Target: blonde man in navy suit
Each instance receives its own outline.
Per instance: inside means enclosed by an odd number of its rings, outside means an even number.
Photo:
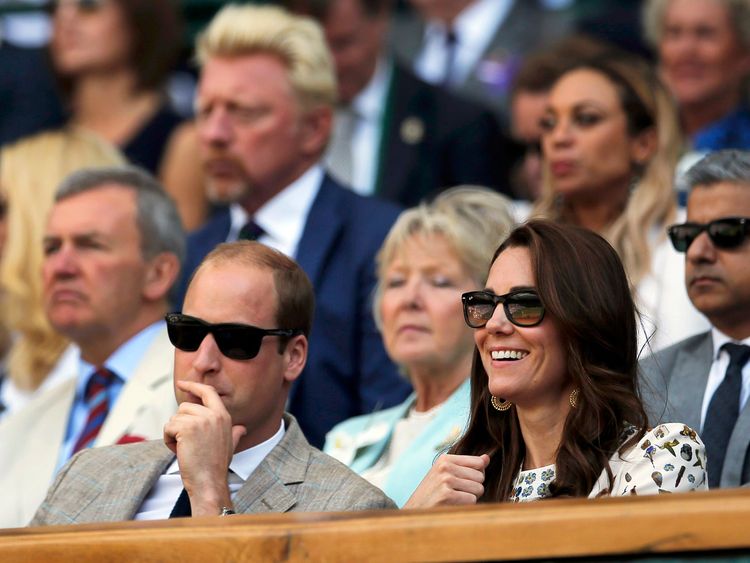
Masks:
[[[217,14],[199,40],[197,52],[202,69],[196,99],[198,135],[209,195],[230,205],[189,238],[182,292],[193,270],[210,250],[220,243],[248,237],[294,257],[312,281],[316,293],[317,313],[311,339],[311,350],[304,377],[295,382],[290,392],[289,407],[312,444],[321,447],[326,430],[345,418],[399,403],[410,390],[386,355],[371,316],[370,301],[375,279],[373,257],[400,210],[395,205],[354,194],[328,175],[321,161],[329,139],[337,86],[333,66],[321,29],[311,19],[294,16],[274,6],[227,5]]]

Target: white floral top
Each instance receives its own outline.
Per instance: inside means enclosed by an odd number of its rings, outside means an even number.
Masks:
[[[680,423],[665,423],[647,432],[636,445],[621,455],[616,452],[610,459],[610,467],[614,478],[611,488],[606,471],[602,473],[588,496],[592,498],[606,495],[613,496],[658,494],[707,489],[705,448],[699,436],[689,427]],[[519,472],[510,500],[516,502],[532,501],[549,496],[549,486],[555,477],[555,464]],[[636,430],[631,427],[625,434],[623,441],[627,440]]]

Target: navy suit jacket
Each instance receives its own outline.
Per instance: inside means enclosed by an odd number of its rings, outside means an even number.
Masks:
[[[295,258],[312,281],[315,290],[316,304],[307,365],[291,389],[288,410],[295,416],[309,441],[317,447],[322,447],[326,434],[335,424],[351,417],[398,404],[410,394],[410,386],[387,356],[372,317],[372,294],[376,278],[374,257],[400,210],[393,204],[360,196],[342,187],[331,178],[326,176],[309,212]],[[208,252],[227,239],[230,228],[230,214],[226,209],[188,238],[188,251],[178,303],[182,302],[189,277]]]
[[[383,131],[380,149],[376,193],[382,197],[409,207],[416,205],[424,198],[457,184],[474,184],[483,185],[510,195],[509,178],[515,150],[501,131],[499,123],[489,110],[421,80],[399,63],[394,63],[383,122]]]

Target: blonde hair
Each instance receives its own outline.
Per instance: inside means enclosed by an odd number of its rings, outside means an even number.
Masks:
[[[646,0],[642,9],[642,27],[646,40],[653,48],[657,48],[663,37],[665,13],[670,0]],[[719,1],[727,10],[730,23],[733,26],[739,40],[745,48],[750,48],[750,2],[746,0],[721,0]]]
[[[337,87],[333,62],[320,25],[311,18],[293,15],[278,7],[229,4],[222,8],[213,19],[206,30],[198,38],[196,52],[197,61],[203,66],[210,57],[223,57],[230,58],[261,53],[278,57],[287,66],[290,83],[303,109],[309,110],[317,106],[333,106],[337,98]]]
[[[8,234],[0,266],[0,286],[6,298],[2,313],[2,321],[14,334],[8,365],[8,375],[18,387],[29,390],[37,389],[55,364],[68,342],[51,327],[45,315],[42,297],[43,291],[41,275],[43,256],[42,240],[46,222],[59,183],[70,173],[82,167],[124,165],[125,161],[121,154],[107,143],[92,134],[77,128],[66,128],[62,130],[39,134],[4,147],[0,155],[0,186],[8,202],[7,222]]]
[[[374,313],[376,323],[380,326],[380,305],[384,289],[385,274],[393,261],[403,250],[404,244],[416,235],[439,235],[452,247],[466,272],[479,286],[484,284],[494,252],[514,226],[511,201],[506,197],[485,187],[475,186],[458,186],[442,192],[432,202],[426,202],[402,212],[390,230],[376,257],[378,278],[375,290]]]
[[[629,134],[636,135],[640,132],[633,124],[634,114],[627,105],[635,103],[647,114],[652,124],[643,131],[653,126],[657,139],[657,145],[653,155],[647,163],[633,170],[631,192],[626,206],[620,215],[601,233],[618,252],[628,274],[631,284],[634,288],[651,270],[651,238],[654,228],[659,229],[664,238],[663,227],[674,218],[677,206],[673,186],[675,168],[683,148],[683,143],[675,106],[666,90],[646,64],[632,58],[610,57],[583,61],[570,67],[561,77],[573,70],[587,69],[603,74],[616,88],[627,117]],[[568,219],[566,206],[554,189],[549,171],[545,170],[541,195],[532,212],[532,216],[564,221]],[[627,98],[634,98],[627,103]]]

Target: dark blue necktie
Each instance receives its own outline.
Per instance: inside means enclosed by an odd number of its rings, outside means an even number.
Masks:
[[[739,414],[739,405],[742,386],[742,369],[750,357],[750,346],[731,343],[722,345],[722,349],[730,355],[730,362],[723,381],[716,390],[709,404],[701,436],[706,446],[709,487],[714,488],[719,486],[728,443]]]
[[[191,505],[189,497],[187,491],[183,488],[171,512],[169,517],[170,519],[175,518],[188,517],[192,516]]]
[[[238,240],[247,240],[254,241],[261,237],[266,232],[251,219],[241,228],[238,236]]]

